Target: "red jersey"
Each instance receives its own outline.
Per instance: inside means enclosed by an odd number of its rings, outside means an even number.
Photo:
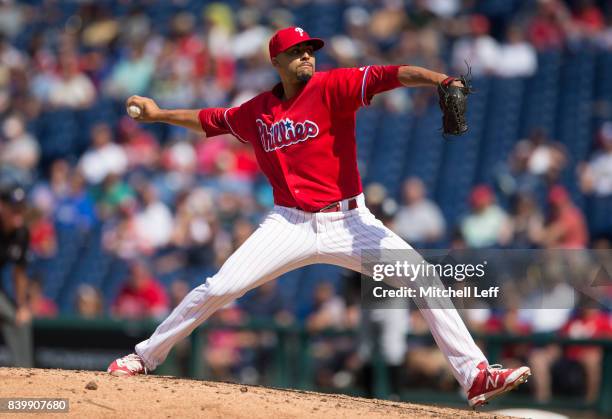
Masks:
[[[162,284],[155,279],[151,278],[141,289],[135,289],[129,284],[125,284],[121,289],[114,303],[114,309],[117,315],[121,317],[132,318],[158,317],[167,313],[169,304],[166,292]]]
[[[238,107],[202,109],[199,113],[201,125],[208,137],[232,133],[239,141],[252,144],[259,165],[273,187],[275,204],[288,207],[296,207],[309,212],[314,212],[332,203],[360,194],[362,187],[357,165],[355,132],[356,112],[360,106],[368,105],[375,94],[401,86],[398,77],[398,66],[369,66],[358,68],[337,69],[325,72],[316,72],[296,96],[286,101],[281,100],[282,88],[280,84],[270,91],[262,93]]]
[[[562,236],[557,239],[555,246],[568,249],[582,249],[586,247],[588,243],[588,230],[586,222],[580,210],[576,207],[571,206],[562,209],[553,223],[554,224],[559,224],[562,226],[563,232]]]
[[[586,339],[607,338],[612,337],[612,324],[609,314],[599,311],[590,310],[590,313],[572,319],[565,324],[561,330],[561,334],[576,339]],[[578,359],[588,352],[600,349],[596,346],[568,346],[566,349],[566,355],[572,359]]]

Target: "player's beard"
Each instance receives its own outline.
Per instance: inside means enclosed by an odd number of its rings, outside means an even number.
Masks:
[[[306,68],[298,68],[298,70],[296,74],[297,80],[303,84],[306,84],[312,77],[314,70],[312,67],[309,70],[307,66]]]
[[[306,84],[312,77],[312,74],[306,73],[298,73],[297,76],[298,81],[302,83],[302,84]]]

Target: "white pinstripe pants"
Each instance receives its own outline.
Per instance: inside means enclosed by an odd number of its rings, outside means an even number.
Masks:
[[[149,338],[136,346],[136,352],[151,371],[164,361],[174,344],[187,336],[218,309],[240,297],[248,291],[289,271],[309,264],[322,263],[338,265],[358,272],[362,271],[361,254],[368,249],[413,249],[406,242],[386,227],[365,207],[362,194],[358,198],[358,208],[350,211],[323,213],[309,213],[290,208],[275,206],[255,232],[228,259],[216,274],[191,291]],[[425,309],[419,305],[436,342],[446,357],[456,378],[464,389],[468,390],[477,372],[476,366],[486,358],[476,345],[455,309]]]

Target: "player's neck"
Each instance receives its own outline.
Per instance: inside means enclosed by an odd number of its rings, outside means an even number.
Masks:
[[[283,100],[289,100],[295,97],[302,90],[306,83],[300,82],[295,83],[284,81],[282,81],[282,90],[283,90],[281,98]]]

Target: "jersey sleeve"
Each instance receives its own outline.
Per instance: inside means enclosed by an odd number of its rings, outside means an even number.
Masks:
[[[243,143],[247,143],[247,129],[246,124],[247,120],[244,105],[243,106],[228,108],[213,108],[201,109],[198,114],[201,126],[207,137],[212,137],[225,134],[231,134]]]
[[[327,100],[330,105],[331,109],[341,109],[347,111],[355,111],[361,106],[365,106],[369,105],[374,95],[383,92],[402,86],[398,78],[398,65],[383,66],[379,65],[357,68],[346,68],[333,70],[329,72],[326,88],[326,92]]]

